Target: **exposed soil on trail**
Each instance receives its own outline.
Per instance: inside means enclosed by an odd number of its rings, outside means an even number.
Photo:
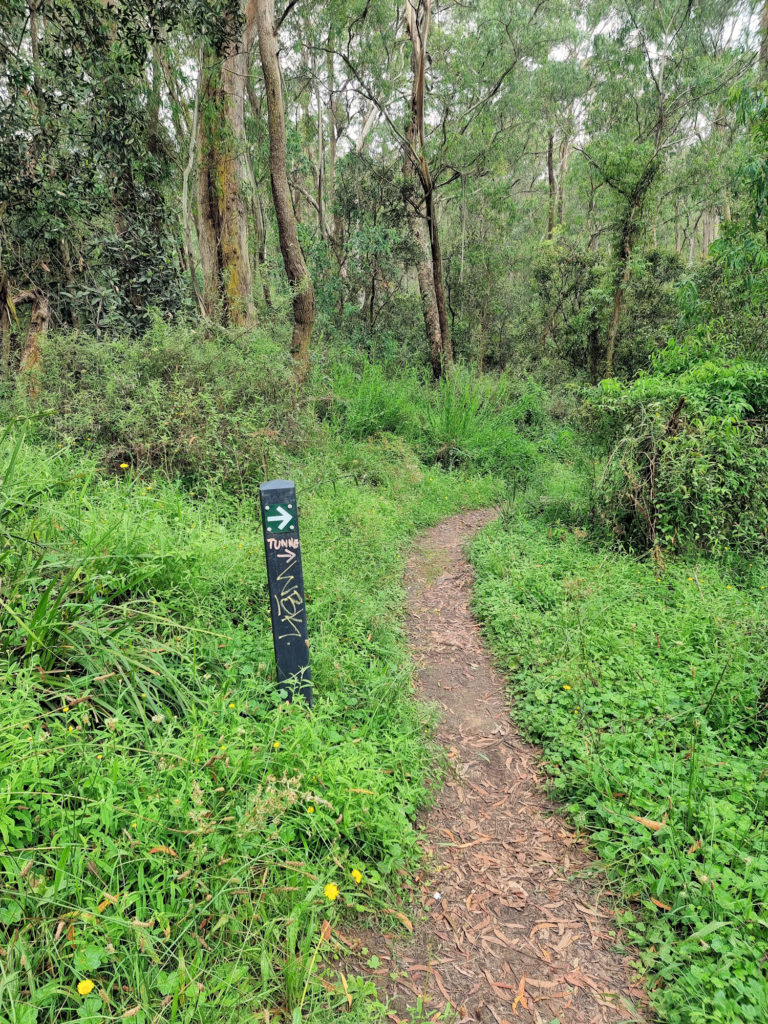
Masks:
[[[510,717],[501,676],[496,672],[469,610],[472,574],[462,550],[475,531],[492,518],[488,512],[472,512],[450,519],[424,534],[417,543],[407,571],[409,637],[417,667],[418,696],[439,706],[442,721],[438,734],[452,765],[435,806],[424,817],[423,841],[432,861],[414,896],[424,910],[411,938],[357,934],[349,945],[367,949],[357,966],[361,973],[374,973],[381,995],[389,997],[394,1021],[410,1019],[406,1011],[422,996],[428,1017],[450,1005],[460,1022],[593,1024],[646,1019],[642,990],[634,983],[628,957],[616,949],[614,915],[589,851],[543,793],[537,750],[521,740]],[[374,952],[382,965],[372,972],[362,964]]]

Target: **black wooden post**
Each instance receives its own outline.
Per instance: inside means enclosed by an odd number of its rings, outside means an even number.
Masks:
[[[277,479],[260,485],[260,495],[270,600],[270,607],[278,683],[286,683],[290,700],[298,693],[312,706],[313,695],[309,657],[306,610],[295,486],[293,481]]]

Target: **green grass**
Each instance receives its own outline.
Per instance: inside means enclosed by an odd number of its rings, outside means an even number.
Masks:
[[[590,833],[591,843],[627,899],[621,920],[630,939],[640,947],[655,1008],[671,1024],[731,1024],[768,1019],[768,835],[768,767],[766,739],[768,735],[768,566],[740,561],[671,562],[665,567],[592,548],[582,530],[559,522],[561,494],[533,501],[531,514],[495,523],[475,541],[471,554],[478,574],[475,605],[503,669],[510,675],[514,717],[528,738],[540,744],[555,796],[562,800],[572,818]]]
[[[128,468],[103,476],[101,453],[25,440],[23,424],[14,424],[0,444],[0,718],[0,1022],[11,1024],[107,1020],[217,1022],[257,1019],[326,1021],[348,1005],[343,982],[331,963],[335,945],[322,942],[321,922],[384,917],[399,909],[402,877],[418,861],[414,817],[429,796],[434,770],[429,714],[412,700],[408,654],[402,631],[402,567],[409,539],[418,529],[457,510],[489,502],[489,482],[423,467],[398,438],[320,444],[301,461],[274,465],[298,481],[316,704],[314,711],[282,705],[273,678],[263,547],[255,504],[209,486],[203,497],[178,484]],[[369,981],[348,978],[352,1020],[380,1020],[384,1012]],[[339,887],[337,900],[324,895],[329,882]],[[85,979],[94,983],[86,996],[76,988]]]

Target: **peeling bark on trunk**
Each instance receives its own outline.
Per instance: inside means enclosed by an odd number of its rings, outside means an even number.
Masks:
[[[274,14],[274,0],[256,0],[256,17],[258,25],[259,49],[266,90],[269,134],[271,186],[278,225],[280,245],[286,272],[293,291],[294,326],[291,350],[300,375],[305,375],[309,368],[310,343],[315,313],[315,300],[313,284],[300,246],[287,171],[287,148],[284,107],[281,85],[277,31]]]
[[[428,227],[431,247],[433,276],[442,343],[443,368],[451,367],[453,361],[451,335],[443,277],[442,256],[439,238],[438,223],[435,205],[434,192],[431,188],[426,198]]]
[[[40,362],[41,356],[40,344],[48,329],[50,318],[50,307],[48,296],[40,292],[34,292],[33,306],[20,360],[19,371],[29,373],[28,390],[30,397],[35,397],[39,392],[36,370]]]
[[[202,79],[201,108],[198,130],[198,231],[204,282],[203,300],[207,314],[212,317],[220,316],[224,323],[241,326],[251,324],[254,314],[251,267],[248,246],[248,221],[242,186],[246,181],[244,166],[244,90],[248,67],[248,56],[254,25],[254,0],[247,0],[242,38],[235,37],[233,32],[224,40],[219,51],[206,53]],[[230,15],[229,24],[233,26],[234,18]]]
[[[425,221],[418,212],[409,217],[411,230],[420,254],[416,269],[427,338],[430,350],[430,359],[434,378],[439,379],[443,374],[443,351],[442,336],[434,282],[434,277]]]

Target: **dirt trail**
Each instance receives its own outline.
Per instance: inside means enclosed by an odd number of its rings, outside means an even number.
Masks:
[[[616,929],[609,902],[582,874],[595,866],[587,850],[543,794],[535,749],[522,741],[510,719],[501,676],[496,672],[469,611],[472,571],[461,551],[473,533],[491,518],[487,512],[471,512],[446,521],[420,537],[408,566],[408,632],[417,667],[419,696],[440,707],[442,721],[438,735],[453,765],[438,801],[424,819],[424,844],[433,860],[415,896],[425,911],[410,942],[391,937],[357,936],[382,963],[374,972],[381,993],[389,996],[395,1021],[423,995],[430,1016],[449,1002],[461,1022],[502,1024],[520,1021],[572,1024],[641,1020],[642,991],[633,984],[628,958],[617,951],[609,933]]]

